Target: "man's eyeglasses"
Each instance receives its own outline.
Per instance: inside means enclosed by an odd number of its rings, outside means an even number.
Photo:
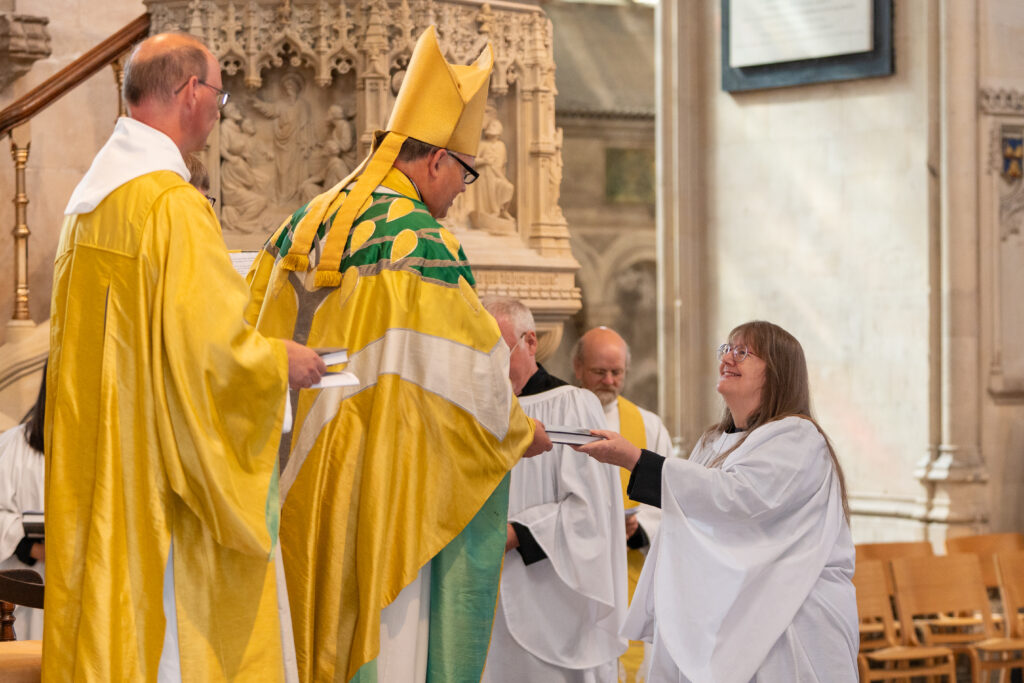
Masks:
[[[198,83],[214,90],[218,93],[217,102],[218,108],[223,108],[227,103],[230,97],[230,92],[213,86],[201,79],[197,79]],[[176,95],[188,84],[188,80],[181,86],[172,93]]]
[[[717,357],[720,362],[726,354],[731,354],[733,361],[737,363],[743,362],[749,356],[757,356],[744,344],[740,344],[732,345],[728,343],[724,343],[717,348]]]
[[[216,203],[216,197],[209,195],[204,195],[205,197],[209,202],[211,206],[211,207],[215,207]]]
[[[479,176],[479,172],[458,157],[449,150],[445,150],[448,155],[461,165],[465,170],[463,179],[465,185],[471,185]]]

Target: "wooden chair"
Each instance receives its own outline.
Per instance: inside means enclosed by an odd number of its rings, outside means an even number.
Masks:
[[[946,554],[955,554],[972,553],[977,555],[981,562],[982,573],[984,582],[987,588],[996,590],[1000,587],[993,560],[993,556],[997,553],[1006,553],[1024,550],[1024,535],[1017,533],[996,533],[950,538],[946,539]]]
[[[43,581],[39,574],[31,570],[15,569],[0,571],[0,679],[6,683],[39,682],[41,677],[42,652],[41,641],[16,641],[13,626],[15,620],[13,614],[15,604],[41,609],[43,605]]]
[[[857,564],[865,560],[874,560],[889,561],[896,558],[909,557],[925,557],[934,555],[933,546],[929,541],[916,541],[914,542],[893,542],[857,544],[855,547]]]
[[[946,647],[932,647],[898,643],[887,584],[887,569],[880,560],[867,560],[857,564],[853,580],[856,589],[858,612],[861,623],[861,651],[858,657],[858,665],[861,682],[907,680],[911,677],[944,676],[947,683],[955,683],[955,665],[953,651]]]
[[[1021,612],[1024,607],[1024,549],[1013,552],[999,552],[994,557],[994,562],[999,580],[1001,593],[1006,617],[1005,622],[1005,636],[1015,638],[1024,638],[1024,616]]]
[[[897,604],[903,631],[911,643],[933,646],[946,646],[969,659],[975,683],[980,683],[987,672],[998,670],[1003,681],[1008,670],[1024,666],[1024,639],[1003,638],[994,624],[978,558],[973,555],[951,555],[942,557],[900,558],[891,561]],[[948,615],[945,620],[934,619],[935,615]]]

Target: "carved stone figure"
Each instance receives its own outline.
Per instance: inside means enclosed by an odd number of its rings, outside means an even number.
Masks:
[[[314,147],[312,136],[310,106],[301,97],[305,83],[301,75],[290,70],[281,77],[282,97],[277,101],[267,103],[255,97],[249,98],[253,108],[264,116],[274,121],[272,136],[274,149],[276,198],[279,203],[285,203],[295,198],[301,182],[310,176],[309,159]]]
[[[331,105],[327,112],[327,138],[337,143],[339,151],[327,154],[328,164],[332,164],[336,158],[344,170],[339,180],[350,172],[356,166],[356,130],[353,122],[354,112],[348,112],[340,105]]]
[[[493,234],[511,234],[515,232],[515,221],[508,209],[515,190],[513,183],[506,178],[507,148],[502,139],[503,127],[495,112],[489,110],[475,162],[479,177],[456,201],[451,210],[459,223],[477,229],[485,230]]]
[[[269,203],[266,189],[270,179],[257,169],[257,157],[260,149],[255,136],[256,132],[253,122],[244,118],[239,108],[233,103],[228,103],[224,109],[220,129],[222,219],[226,230],[248,234],[267,232],[264,215]]]

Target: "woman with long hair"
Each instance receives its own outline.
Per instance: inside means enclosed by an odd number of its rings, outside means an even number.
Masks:
[[[0,569],[30,569],[44,575],[45,545],[43,538],[26,536],[22,513],[31,512],[43,513],[44,497],[44,465],[43,442],[46,368],[44,363],[42,381],[36,403],[21,424],[0,434]],[[18,640],[37,640],[42,638],[42,610],[19,606],[15,608],[15,629]]]
[[[687,460],[667,459],[634,446],[613,431],[594,431],[606,438],[577,448],[602,461],[630,469],[629,498],[661,507],[664,520],[642,571],[623,634],[652,642],[650,681],[738,683],[807,681],[852,682],[857,680],[858,625],[853,579],[854,557],[842,470],[829,439],[811,414],[808,373],[802,347],[792,335],[774,324],[756,320],[736,327],[719,349],[718,390],[726,403],[722,419],[706,431]]]

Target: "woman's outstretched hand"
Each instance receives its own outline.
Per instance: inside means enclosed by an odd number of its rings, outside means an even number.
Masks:
[[[597,435],[605,438],[590,443],[571,447],[576,450],[587,454],[600,462],[615,465],[631,471],[640,457],[640,449],[627,440],[621,434],[608,430],[591,430],[591,434]]]

